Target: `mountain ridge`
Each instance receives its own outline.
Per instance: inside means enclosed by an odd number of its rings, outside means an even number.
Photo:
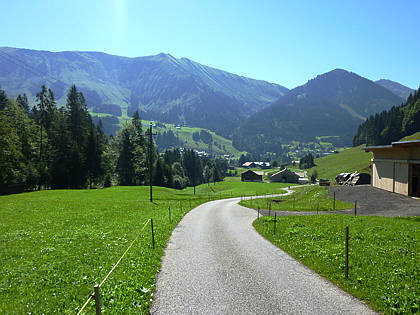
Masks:
[[[374,82],[386,88],[398,96],[399,96],[405,100],[407,99],[409,95],[414,93],[416,91],[415,90],[406,86],[401,84],[401,83],[387,79],[380,79],[376,81],[374,81]]]
[[[306,83],[289,91],[276,102],[252,115],[244,121],[235,132],[233,138],[233,143],[237,148],[251,152],[267,152],[282,153],[281,145],[292,141],[313,142],[316,136],[340,136],[340,145],[351,145],[353,135],[355,134],[358,126],[367,117],[401,103],[402,99],[383,87],[352,72],[337,68],[311,79]]]
[[[89,107],[96,112],[125,116],[130,116],[138,109],[144,118],[160,120],[171,123],[182,123],[211,129],[225,135],[229,135],[242,119],[275,101],[289,90],[280,85],[262,80],[256,80],[203,65],[185,57],[178,59],[169,54],[160,53],[156,55],[132,58],[113,55],[100,52],[68,51],[56,52],[0,47],[0,85],[12,98],[25,92],[32,103],[42,84],[50,85],[55,94],[59,105],[65,105],[66,91],[74,83],[85,96]]]

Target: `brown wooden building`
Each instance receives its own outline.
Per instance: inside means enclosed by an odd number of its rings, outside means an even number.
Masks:
[[[373,152],[372,167],[372,186],[389,191],[409,196],[413,196],[420,197],[420,140],[408,141],[394,142],[390,145],[364,147],[363,150]]]
[[[270,180],[273,182],[294,183],[299,183],[299,175],[285,168],[285,169],[282,170],[270,176]]]
[[[251,170],[248,170],[241,173],[241,181],[248,181],[261,182],[262,180],[262,174],[258,174],[258,173]]]

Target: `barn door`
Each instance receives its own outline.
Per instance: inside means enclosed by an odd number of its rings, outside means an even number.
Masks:
[[[411,175],[411,181],[410,186],[411,194],[409,195],[416,197],[420,197],[420,164],[412,164]]]

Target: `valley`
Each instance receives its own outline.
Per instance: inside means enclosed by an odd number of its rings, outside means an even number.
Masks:
[[[0,1],[0,140],[0,314],[256,314],[420,314],[420,101],[418,21],[420,0],[390,1],[184,1],[76,0],[72,1]]]

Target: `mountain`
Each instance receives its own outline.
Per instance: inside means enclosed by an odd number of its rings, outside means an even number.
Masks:
[[[246,117],[273,102],[289,90],[279,85],[236,75],[200,64],[186,58],[177,59],[168,54],[133,58],[123,57],[97,52],[82,52],[78,51],[54,52],[0,47],[0,86],[12,97],[26,93],[30,102],[34,102],[35,96],[43,83],[53,90],[59,105],[64,105],[69,87],[74,83],[83,93],[91,110],[100,113],[107,113],[116,116],[130,116],[139,108],[143,118],[156,119],[171,123],[182,123],[211,129],[225,135],[229,135],[233,129]]]
[[[315,141],[316,136],[339,136],[339,145],[351,145],[353,136],[356,131],[358,125],[371,115],[402,103],[402,99],[383,87],[354,73],[340,69],[336,69],[310,80],[305,84],[290,91],[273,104],[250,116],[236,131],[233,137],[233,145],[239,149],[251,152],[271,152],[282,153],[282,145],[291,141],[309,142]]]
[[[408,96],[414,92],[415,90],[412,89],[397,82],[385,79],[381,79],[374,82],[384,87],[389,90],[396,95],[406,100]]]

